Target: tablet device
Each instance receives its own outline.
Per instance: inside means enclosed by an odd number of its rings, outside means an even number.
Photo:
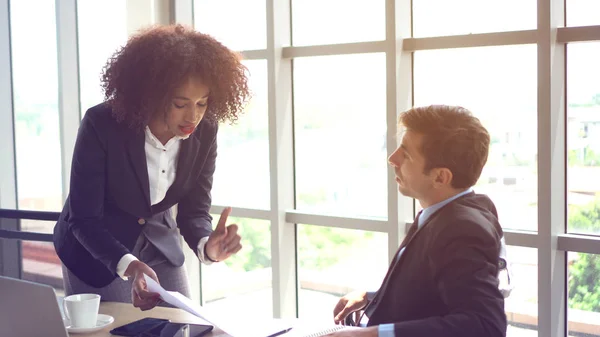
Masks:
[[[178,323],[166,322],[138,335],[137,337],[199,337],[203,336],[213,330],[213,326],[196,324]]]
[[[156,327],[169,322],[167,319],[151,318],[144,318],[130,323],[129,323],[111,330],[110,333],[114,335],[124,336],[129,337],[134,337],[139,335],[144,332],[149,331]]]

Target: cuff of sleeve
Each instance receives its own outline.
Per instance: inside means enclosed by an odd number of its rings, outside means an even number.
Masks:
[[[203,264],[208,265],[209,265],[216,261],[211,260],[207,255],[205,251],[205,247],[207,242],[209,238],[208,236],[201,238],[198,244],[197,249],[197,254],[199,259]]]
[[[116,272],[119,277],[126,281],[128,280],[128,277],[124,275],[124,274],[131,262],[139,260],[132,254],[125,254],[119,261],[117,265]]]
[[[378,326],[378,337],[395,337],[394,326],[394,324],[382,324]]]

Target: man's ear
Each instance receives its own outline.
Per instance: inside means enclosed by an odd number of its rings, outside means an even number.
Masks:
[[[449,169],[445,168],[437,168],[435,173],[434,184],[439,186],[444,185],[450,185],[452,181],[453,177],[452,173]]]

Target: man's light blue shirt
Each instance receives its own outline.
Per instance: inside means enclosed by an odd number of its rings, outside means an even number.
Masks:
[[[424,209],[422,211],[418,219],[418,229],[420,229],[434,213],[449,203],[458,198],[469,193],[473,192],[472,187],[466,190],[438,203]],[[396,337],[394,331],[394,324],[382,324],[378,326],[378,337]],[[404,247],[397,255],[396,259],[400,258],[404,250]],[[368,294],[374,294],[373,292]],[[372,298],[368,299],[372,301]]]

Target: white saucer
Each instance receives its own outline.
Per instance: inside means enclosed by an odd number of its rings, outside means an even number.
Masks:
[[[69,319],[64,317],[63,322],[66,328],[69,333],[89,333],[98,331],[113,323],[114,319],[112,316],[103,314],[98,314],[97,319],[96,326],[88,328],[82,328],[72,327]]]

